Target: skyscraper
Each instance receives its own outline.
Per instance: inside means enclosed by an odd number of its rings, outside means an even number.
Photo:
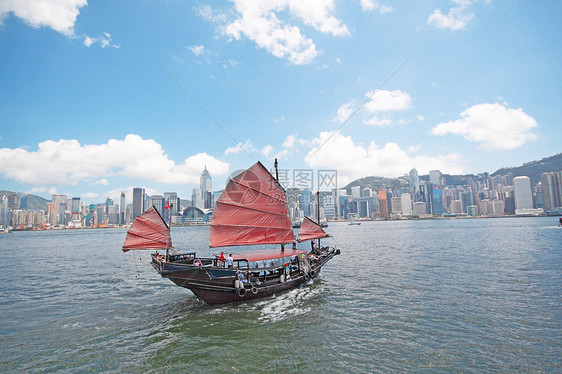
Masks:
[[[517,215],[517,210],[533,209],[532,199],[532,195],[530,182],[530,178],[526,176],[520,176],[513,178],[514,196],[516,213]]]
[[[206,210],[212,208],[212,179],[208,171],[205,167],[200,177],[200,183],[201,197],[203,201],[203,206]]]
[[[145,192],[144,188],[133,188],[133,216],[132,218],[134,219],[138,216],[144,212],[145,202]]]
[[[429,173],[430,182],[435,185],[441,185],[442,183],[442,175],[440,171],[438,170],[431,170]]]
[[[442,215],[444,210],[443,209],[443,205],[442,190],[441,185],[436,184],[432,184],[432,214],[438,216]]]
[[[126,216],[126,191],[121,191],[123,192],[120,192],[118,212],[118,224],[123,225],[127,222],[125,222]]]
[[[561,209],[562,205],[562,171],[558,171],[560,172],[542,173],[540,176],[542,193],[543,197],[544,209],[546,212],[554,210]]]
[[[417,171],[414,167],[409,173],[409,179],[410,193],[414,202],[418,202],[422,201],[422,197],[420,191],[420,187],[419,176]]]
[[[379,208],[379,212],[381,217],[386,218],[388,217],[388,207],[387,194],[386,190],[379,190],[378,192]]]

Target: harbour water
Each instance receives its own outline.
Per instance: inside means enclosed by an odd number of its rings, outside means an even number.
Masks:
[[[562,372],[562,228],[557,227],[557,217],[519,218],[363,222],[359,227],[333,222],[326,230],[334,236],[343,253],[328,263],[314,283],[270,298],[216,307],[200,303],[192,293],[159,276],[150,266],[147,252],[122,253],[126,229],[72,230],[12,233],[0,236],[0,372],[138,372],[243,373],[280,372],[322,373],[429,372]],[[208,248],[208,227],[172,228],[174,246],[207,255],[221,251]]]

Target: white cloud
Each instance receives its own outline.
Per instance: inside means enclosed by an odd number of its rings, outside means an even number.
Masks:
[[[204,53],[205,49],[206,48],[202,45],[197,46],[193,45],[195,46],[190,46],[189,49],[193,52],[195,56],[199,57],[200,55]]]
[[[305,158],[305,162],[311,167],[317,169],[328,168],[337,170],[338,176],[338,185],[343,186],[359,177],[370,176],[396,177],[402,175],[414,166],[423,165],[417,169],[421,173],[426,173],[430,170],[437,169],[445,173],[460,174],[464,172],[463,167],[458,163],[462,160],[460,155],[456,153],[434,157],[421,155],[411,157],[395,143],[390,142],[381,147],[377,146],[375,142],[371,141],[368,146],[356,145],[351,137],[345,136],[338,132],[323,132],[313,141],[314,145]]]
[[[392,7],[384,5],[379,4],[379,2],[375,0],[361,0],[360,3],[361,6],[364,11],[368,11],[377,10],[382,14],[384,14],[392,11],[393,9]]]
[[[2,20],[10,13],[21,19],[34,28],[44,27],[48,27],[69,37],[74,37],[74,27],[76,20],[81,8],[87,5],[87,0],[44,0],[40,1],[34,0],[4,0],[0,2],[0,25],[2,24]]]
[[[406,92],[399,90],[390,91],[386,90],[376,90],[375,92],[371,91],[364,96],[372,98],[365,105],[365,107],[368,111],[373,113],[378,112],[383,112],[403,110],[410,108],[411,102],[411,97]]]
[[[224,155],[235,154],[236,154],[243,151],[249,152],[248,153],[256,151],[256,149],[251,141],[249,139],[244,143],[239,143],[232,147],[228,147],[224,152]]]
[[[531,130],[538,126],[535,119],[523,112],[522,108],[516,109],[507,108],[497,103],[493,104],[486,103],[472,106],[460,114],[459,120],[440,123],[433,127],[430,132],[434,135],[440,135],[453,134],[462,135],[466,140],[480,143],[479,149],[487,150],[502,150],[513,149],[521,146],[526,142],[538,138]]]
[[[267,145],[262,148],[261,152],[266,158],[271,159],[271,152],[273,152],[273,147],[271,145]]]
[[[379,118],[375,116],[371,118],[363,122],[368,125],[379,126],[387,126],[391,124],[391,120],[388,118]]]
[[[118,49],[120,48],[120,45],[112,43],[112,38],[110,34],[106,32],[104,32],[96,38],[93,38],[89,36],[84,36],[84,39],[83,43],[86,47],[90,47],[95,44],[100,44],[101,48],[105,48],[109,46]]]
[[[233,0],[235,9],[239,17],[224,27],[222,32],[227,36],[239,40],[244,36],[255,42],[259,48],[263,48],[273,55],[280,58],[286,58],[292,63],[296,65],[308,64],[315,58],[318,52],[313,41],[304,35],[299,27],[289,23],[298,20],[320,32],[340,36],[349,35],[349,29],[332,15],[335,6],[333,0],[306,1],[296,0],[259,1]],[[210,10],[200,13],[209,19],[217,20]]]
[[[295,142],[297,138],[297,134],[290,134],[283,143],[282,146],[286,148],[292,148],[295,144]]]
[[[109,183],[107,179],[103,178],[101,179],[96,181],[92,184],[104,185],[108,185]]]
[[[425,119],[426,118],[422,115],[417,115],[416,117],[419,122],[423,122]]]
[[[337,117],[332,120],[333,122],[342,123],[343,123],[348,120],[351,115],[353,112],[354,101],[350,101],[350,102],[344,104],[338,108],[337,113]]]
[[[452,2],[457,6],[451,8],[447,15],[443,14],[440,9],[435,9],[429,16],[427,20],[427,25],[432,25],[438,28],[454,30],[460,30],[465,28],[467,23],[473,18],[473,14],[468,9],[472,4],[472,0],[453,0]]]
[[[177,164],[166,155],[160,144],[151,139],[144,139],[137,135],[129,134],[123,140],[111,139],[105,144],[95,145],[82,145],[76,140],[67,140],[63,139],[56,141],[49,140],[39,143],[37,151],[31,151],[21,148],[12,149],[8,148],[0,148],[0,172],[7,178],[26,184],[37,185],[46,184],[61,185],[76,184],[80,182],[91,182],[103,177],[115,176],[119,175],[143,180],[174,184],[189,184],[198,183],[201,170],[206,164],[210,173],[216,175],[225,175],[228,171],[230,165],[204,153],[199,153],[184,160],[182,164]]]

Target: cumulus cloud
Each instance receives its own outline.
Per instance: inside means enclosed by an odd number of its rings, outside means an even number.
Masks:
[[[431,129],[431,134],[436,135],[456,134],[463,136],[466,140],[480,143],[479,149],[488,150],[504,150],[513,149],[521,146],[528,141],[538,138],[531,130],[538,126],[534,118],[523,112],[522,108],[516,109],[511,109],[496,103],[494,104],[485,103],[472,106],[460,114],[460,118],[454,121],[439,123]]]
[[[338,132],[323,132],[313,141],[314,145],[305,158],[305,162],[311,167],[317,169],[336,169],[338,173],[338,183],[340,187],[360,177],[371,176],[397,177],[404,174],[414,166],[423,165],[417,169],[421,173],[427,173],[431,170],[438,169],[445,173],[460,174],[464,172],[463,168],[460,164],[462,157],[456,153],[441,155],[435,157],[422,155],[410,156],[407,151],[402,150],[396,143],[389,142],[380,148],[373,140],[366,146],[355,143],[351,137],[345,136]]]
[[[259,48],[263,48],[273,55],[280,58],[286,58],[292,63],[296,65],[308,64],[315,58],[318,52],[313,41],[302,33],[301,28],[290,22],[300,21],[320,32],[340,36],[349,35],[349,29],[331,14],[335,9],[334,0],[308,1],[295,0],[261,1],[233,0],[235,11],[238,17],[233,21],[225,25],[222,31],[226,36],[239,40],[244,36],[256,43]],[[202,15],[214,21],[218,19],[208,8]]]
[[[370,11],[377,10],[382,14],[384,14],[392,11],[393,9],[392,7],[384,5],[381,5],[378,1],[374,0],[361,0],[360,3],[361,6],[364,11]]]
[[[390,90],[378,90],[366,92],[365,96],[369,99],[363,107],[370,113],[386,113],[383,119],[376,116],[364,120],[364,123],[369,125],[382,126],[390,125],[392,121],[389,115],[390,112],[405,110],[411,108],[411,98],[409,94],[400,90],[388,91]],[[347,102],[338,108],[337,115],[333,120],[334,122],[343,123],[349,119],[354,114],[354,101]]]
[[[248,152],[248,153],[257,151],[256,150],[256,149],[251,141],[249,139],[244,143],[238,143],[234,146],[230,147],[227,148],[224,152],[225,155],[234,154],[244,151]]]
[[[103,48],[110,46],[114,48],[119,49],[120,45],[112,43],[112,38],[110,34],[106,32],[104,32],[96,38],[93,38],[89,36],[85,36],[84,39],[83,44],[88,47],[90,47],[95,44],[98,44]]]
[[[339,107],[337,111],[337,116],[331,121],[339,123],[343,123],[349,119],[353,112],[354,101],[349,101],[351,102],[346,103]]]
[[[469,21],[473,18],[473,13],[469,12],[469,8],[472,4],[472,0],[452,0],[452,3],[456,5],[449,10],[448,14],[443,14],[440,9],[435,9],[429,16],[427,20],[427,24],[443,29],[458,30],[464,29]]]
[[[81,8],[87,5],[87,0],[45,0],[41,1],[31,0],[9,0],[5,1],[0,1],[0,25],[5,17],[10,13],[21,19],[34,28],[45,27],[49,27],[58,32],[70,37],[74,36],[74,27],[76,20]]]
[[[196,46],[198,45],[193,45],[195,46],[190,46],[189,48],[195,56],[199,57],[200,55],[204,53],[205,49],[206,48],[202,45]]]
[[[371,97],[371,100],[364,107],[370,112],[382,112],[404,110],[410,108],[411,102],[411,97],[406,92],[399,90],[392,91],[384,90],[378,90],[374,92],[369,92],[364,96]]]
[[[206,165],[210,173],[214,175],[225,175],[228,171],[229,165],[203,152],[185,159],[183,163],[177,164],[166,155],[161,145],[152,139],[144,139],[137,135],[129,134],[123,140],[111,139],[106,144],[94,145],[82,145],[76,140],[70,140],[62,139],[58,141],[48,140],[38,144],[38,150],[31,151],[21,148],[12,149],[6,148],[0,149],[0,172],[6,178],[12,179],[24,184],[39,185],[45,184],[60,185],[76,184],[82,182],[93,182],[103,177],[122,176],[137,178],[143,180],[174,184],[191,184],[198,183],[201,170]]]

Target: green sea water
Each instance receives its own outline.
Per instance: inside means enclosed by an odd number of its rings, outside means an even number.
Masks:
[[[0,236],[0,372],[14,372],[253,373],[489,372],[562,372],[562,228],[557,227],[557,217],[527,218],[477,219],[363,222],[359,227],[332,222],[327,229],[343,252],[324,267],[318,279],[300,288],[268,298],[221,306],[209,306],[200,302],[192,293],[159,276],[150,266],[148,252],[121,252],[126,229],[72,230],[12,233]],[[208,255],[218,252],[208,248],[208,227],[173,228],[172,236],[175,247]]]

